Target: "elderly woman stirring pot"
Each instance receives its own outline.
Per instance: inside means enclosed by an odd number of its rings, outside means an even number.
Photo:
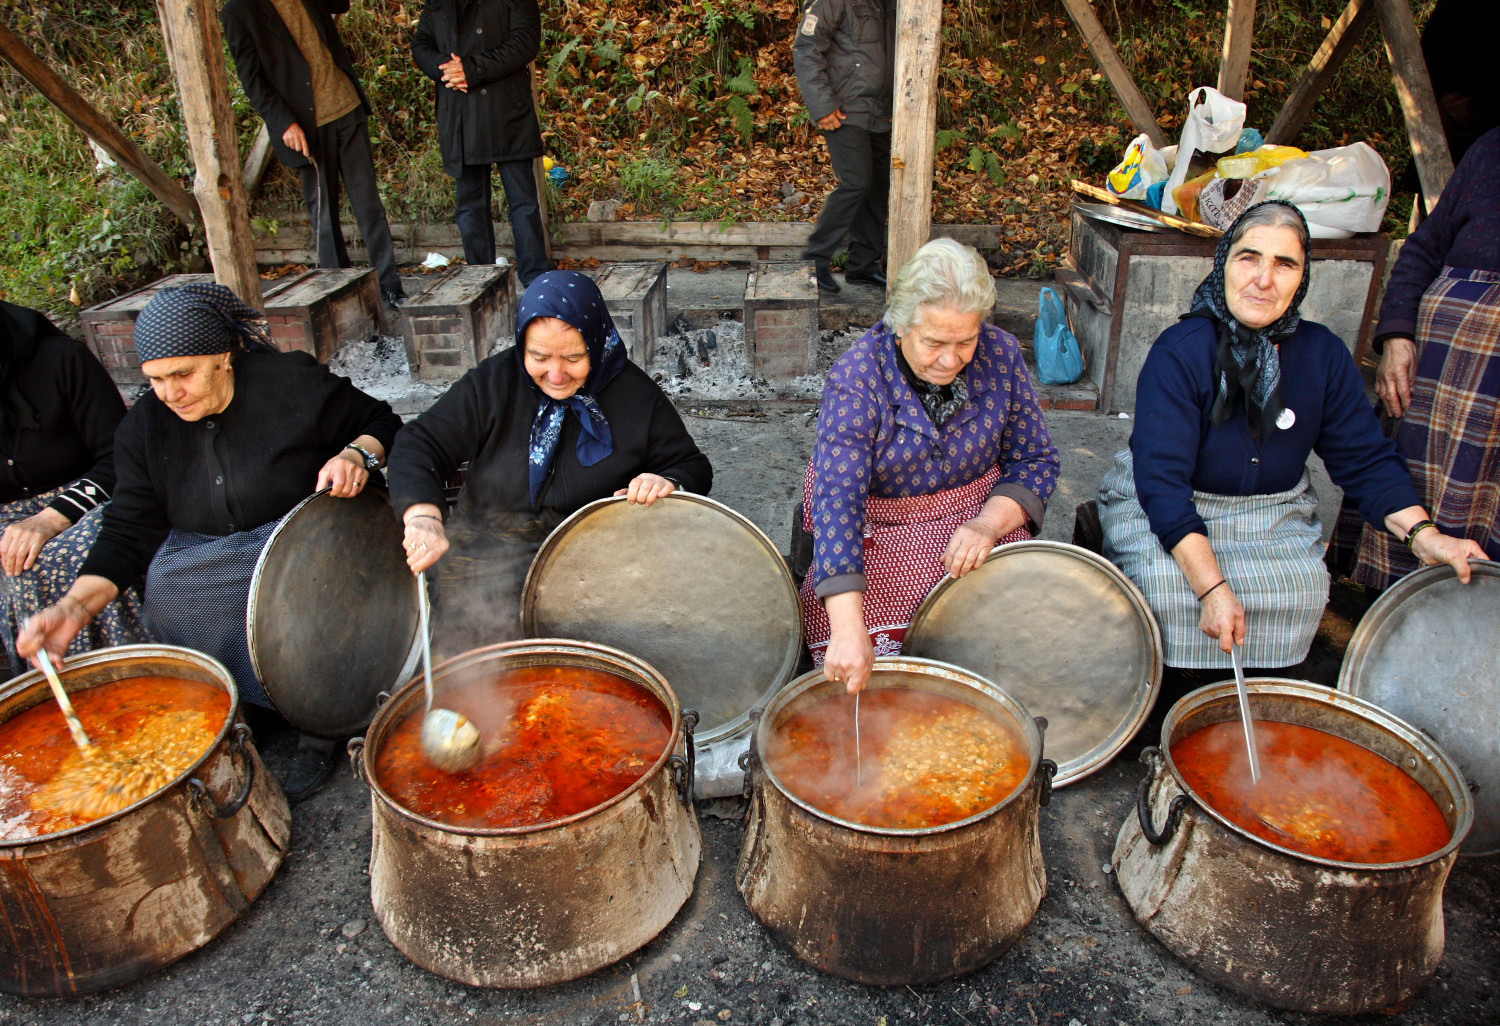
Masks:
[[[844,681],[853,693],[867,683],[876,656],[897,653],[917,604],[946,573],[960,578],[981,564],[995,545],[1030,538],[1040,525],[1060,467],[1015,338],[982,320],[994,306],[996,288],[978,252],[946,238],[923,246],[898,272],[887,314],[834,363],[824,384],[813,455],[804,480],[803,526],[813,538],[814,560],[801,589],[809,648],[829,679]]]
[[[1301,319],[1298,311],[1309,286],[1308,229],[1297,208],[1272,201],[1247,209],[1219,242],[1212,271],[1199,286],[1190,312],[1158,337],[1142,368],[1137,389],[1136,422],[1130,441],[1102,482],[1099,506],[1105,553],[1141,588],[1162,627],[1167,666],[1180,669],[1224,668],[1233,645],[1244,645],[1246,665],[1272,669],[1304,660],[1327,602],[1329,579],[1322,560],[1322,534],[1306,462],[1313,450],[1365,519],[1403,540],[1424,563],[1448,562],[1467,583],[1469,558],[1484,558],[1475,542],[1446,536],[1433,526],[1392,443],[1383,436],[1348,348],[1332,331]]]

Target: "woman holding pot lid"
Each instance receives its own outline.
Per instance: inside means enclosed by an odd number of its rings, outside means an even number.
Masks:
[[[629,360],[599,290],[588,276],[568,270],[543,273],[526,290],[517,309],[516,346],[483,360],[402,432],[392,453],[389,472],[393,505],[404,524],[408,564],[415,574],[437,565],[433,648],[445,656],[519,637],[519,595],[530,560],[552,529],[585,504],[616,494],[646,506],[680,488],[706,495],[712,483],[712,469],[662,390]],[[444,485],[466,461],[469,467],[454,517],[446,523]]]
[[[994,307],[996,290],[983,259],[976,251],[946,238],[924,245],[899,271],[886,315],[833,364],[823,390],[814,451],[804,481],[803,526],[813,537],[814,560],[801,589],[808,646],[827,676],[858,692],[868,681],[876,655],[896,654],[919,601],[946,573],[960,578],[981,564],[995,545],[1029,538],[1039,529],[1060,465],[1015,338],[982,320]]]
[[[143,578],[147,625],[158,640],[203,651],[221,661],[233,673],[240,696],[254,705],[269,705],[251,668],[246,632],[246,609],[251,579],[259,554],[279,520],[312,492],[329,488],[334,496],[353,497],[363,489],[395,438],[401,422],[388,405],[365,394],[303,353],[278,353],[270,342],[264,318],[220,284],[197,284],[161,292],[146,305],[136,321],[134,337],[141,368],[152,387],[122,419],[115,441],[117,483],[96,541],[73,586],[59,601],[36,615],[18,640],[18,651],[28,658],[44,645],[55,658],[111,599]],[[285,780],[289,798],[295,801],[316,791],[327,780],[334,743],[305,737]]]
[[[1382,435],[1347,346],[1327,328],[1301,319],[1298,310],[1308,288],[1308,230],[1300,213],[1290,204],[1269,201],[1246,210],[1219,242],[1212,271],[1196,291],[1191,310],[1158,337],[1140,372],[1133,437],[1102,482],[1099,506],[1105,553],[1141,588],[1161,625],[1169,668],[1224,668],[1233,646],[1244,645],[1244,664],[1262,669],[1289,666],[1305,658],[1325,606],[1330,582],[1323,561],[1322,534],[1306,463],[1313,451],[1366,520],[1405,542],[1423,563],[1450,563],[1464,582],[1470,577],[1467,559],[1484,557],[1474,542],[1445,535],[1433,526],[1392,443]]]

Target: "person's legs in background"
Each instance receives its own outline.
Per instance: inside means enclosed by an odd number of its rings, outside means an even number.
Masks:
[[[336,160],[336,149],[327,145],[328,125],[311,133],[308,138],[309,148],[312,152],[310,162],[297,169],[301,180],[304,204],[308,212],[313,234],[316,241],[317,264],[320,268],[333,269],[350,266],[339,222],[336,179],[337,167],[330,159]],[[330,172],[335,178],[330,191]]]
[[[462,242],[466,262],[472,266],[493,265],[497,256],[491,208],[491,166],[487,164],[464,165],[463,172],[455,181],[455,220]]]
[[[845,281],[870,283],[883,288],[886,282],[883,270],[887,236],[886,227],[889,191],[890,133],[869,133],[870,179],[860,206],[856,211],[849,229],[848,257],[845,266]]]
[[[523,288],[531,283],[535,278],[553,268],[547,253],[545,231],[542,221],[533,160],[504,161],[497,165],[506,196],[514,243],[518,281]]]
[[[824,133],[838,185],[826,198],[803,254],[804,259],[812,259],[816,266],[819,288],[825,291],[839,291],[839,287],[829,271],[829,262],[849,234],[856,218],[866,204],[866,194],[873,184],[875,173],[872,163],[871,133],[847,124],[835,130]]]
[[[385,210],[380,198],[365,116],[357,110],[324,127],[336,130],[336,168],[349,194],[352,210],[365,244],[370,264],[377,272],[382,296],[393,306],[399,306],[405,297],[396,264],[392,238]],[[334,220],[336,225],[338,205],[337,186],[333,185],[330,190]],[[327,176],[332,182],[336,176],[331,168]],[[345,253],[343,266],[349,266]],[[342,247],[341,232],[338,243]]]

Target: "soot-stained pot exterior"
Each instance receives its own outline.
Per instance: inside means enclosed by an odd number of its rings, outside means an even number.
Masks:
[[[956,697],[1000,718],[1024,739],[1031,770],[1016,791],[997,806],[955,824],[923,830],[880,830],[833,818],[792,797],[758,757],[773,731],[800,706],[844,688],[815,671],[793,681],[767,706],[756,727],[748,758],[750,807],[735,881],[751,911],[779,941],[816,968],[857,982],[889,986],[933,982],[976,970],[996,959],[1019,940],[1046,890],[1038,827],[1039,807],[1048,801],[1053,763],[1042,758],[1042,733],[1025,710],[991,683],[957,667],[921,659],[878,658],[869,687],[911,687]]]
[[[1184,963],[1213,983],[1268,1004],[1296,1011],[1353,1015],[1390,1006],[1413,995],[1435,972],[1444,948],[1442,889],[1472,817],[1472,803],[1455,764],[1418,732],[1373,705],[1323,687],[1297,681],[1268,679],[1247,681],[1255,718],[1305,724],[1354,741],[1401,766],[1434,797],[1454,833],[1448,844],[1424,858],[1390,866],[1362,866],[1308,857],[1260,840],[1212,812],[1185,784],[1170,759],[1171,745],[1197,728],[1238,717],[1234,682],[1212,685],[1184,697],[1168,714],[1162,729],[1162,750],[1148,748],[1141,757],[1151,765],[1137,807],[1121,828],[1113,856],[1114,876],[1137,919]]]
[[[376,918],[393,944],[414,963],[443,977],[474,986],[516,988],[545,986],[581,977],[623,958],[655,937],[672,919],[691,894],[702,844],[692,805],[692,713],[683,713],[666,681],[645,662],[605,646],[566,640],[541,639],[490,646],[457,657],[432,668],[438,705],[446,684],[527,665],[577,665],[611,672],[649,689],[671,712],[672,741],[640,781],[601,806],[544,826],[489,830],[449,826],[424,819],[398,805],[364,769],[372,796],[371,896]],[[379,710],[365,738],[349,743],[357,767],[372,767],[391,728],[424,700],[421,679],[410,682]]]
[[[164,645],[137,645],[102,650],[69,659],[60,676],[71,694],[105,682],[142,675],[170,676],[207,682],[229,693],[231,708],[207,753],[169,786],[122,811],[88,825],[39,838],[0,842],[0,965],[0,990],[32,997],[71,997],[126,984],[203,946],[241,916],[264,889],[287,853],[291,822],[286,798],[262,765],[245,725],[237,723],[237,696],[231,675],[220,663],[198,652]],[[52,698],[46,682],[33,670],[0,687],[0,722]]]

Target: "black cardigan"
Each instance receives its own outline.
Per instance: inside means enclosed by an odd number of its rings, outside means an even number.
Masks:
[[[393,504],[398,516],[415,503],[444,504],[443,484],[465,460],[470,463],[461,504],[465,513],[531,512],[527,456],[531,428],[541,398],[520,366],[514,349],[508,349],[481,362],[402,432],[391,455],[388,473]],[[656,473],[697,494],[707,494],[712,484],[712,466],[693,441],[679,415],[657,385],[634,364],[629,364],[595,397],[610,426],[614,445],[611,455],[591,467],[582,466],[575,451],[580,428],[575,412],[568,411],[549,478],[540,493],[538,506],[566,514],[613,493],[641,473]]]
[[[30,309],[0,302],[0,503],[7,503],[41,494],[77,480],[81,482],[52,501],[49,506],[73,523],[100,503],[108,500],[115,485],[114,431],[125,415],[125,403],[105,370],[83,344],[63,334],[44,315]]]
[[[116,436],[117,485],[94,546],[79,573],[105,576],[122,589],[140,579],[171,528],[217,536],[253,529],[280,518],[312,492],[321,466],[361,434],[371,435],[389,451],[402,422],[385,402],[370,397],[304,353],[241,353],[234,362],[234,396],[225,411],[194,422],[183,421],[151,393],[140,398],[121,423]]]

